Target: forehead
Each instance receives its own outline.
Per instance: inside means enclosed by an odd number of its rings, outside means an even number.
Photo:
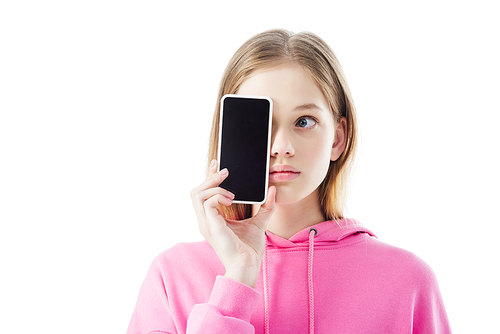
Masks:
[[[284,109],[291,110],[300,105],[315,104],[325,111],[329,110],[327,101],[322,92],[311,77],[300,64],[290,62],[273,67],[257,70],[248,78],[243,82],[238,91],[238,94],[245,95],[258,95],[269,96],[273,101],[275,110]]]

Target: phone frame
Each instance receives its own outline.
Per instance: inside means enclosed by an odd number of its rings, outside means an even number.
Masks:
[[[230,94],[226,94],[221,98],[220,105],[219,130],[217,161],[217,171],[220,171],[221,150],[222,140],[222,131],[224,107],[224,100],[228,97],[234,98],[257,99],[266,99],[269,103],[269,114],[268,131],[267,148],[266,169],[265,188],[264,195],[264,199],[258,202],[254,201],[238,200],[233,200],[233,203],[250,204],[264,204],[267,200],[267,196],[269,184],[269,171],[270,155],[272,132],[273,105],[273,102],[271,98],[267,96],[249,95]]]

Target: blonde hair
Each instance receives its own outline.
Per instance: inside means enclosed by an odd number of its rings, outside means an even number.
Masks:
[[[339,122],[341,118],[345,117],[347,122],[346,143],[344,151],[336,161],[330,161],[329,169],[325,178],[319,187],[319,203],[325,219],[341,219],[344,215],[347,193],[347,183],[354,158],[357,140],[357,124],[354,103],[346,80],[340,65],[332,50],[321,38],[311,32],[303,32],[295,34],[287,30],[277,29],[263,32],[254,36],[244,43],[234,54],[226,68],[221,81],[211,129],[208,158],[208,162],[217,158],[220,109],[220,101],[223,95],[237,93],[242,83],[257,69],[274,66],[288,62],[295,62],[301,65],[309,74],[325,96],[335,121]],[[252,213],[251,205],[245,204],[233,204],[229,207],[219,206],[219,210],[229,219],[245,219],[251,217]]]

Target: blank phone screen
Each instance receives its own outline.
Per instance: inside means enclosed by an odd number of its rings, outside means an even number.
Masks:
[[[265,98],[255,98],[227,96],[222,100],[222,107],[219,160],[221,170],[228,167],[229,175],[220,186],[234,193],[235,197],[234,202],[262,202],[265,198],[267,192],[269,147],[269,138],[271,110],[271,102]]]

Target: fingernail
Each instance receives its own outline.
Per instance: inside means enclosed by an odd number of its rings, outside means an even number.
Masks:
[[[228,172],[227,168],[225,168],[218,173],[221,175],[227,175],[228,173]]]
[[[214,168],[216,164],[216,160],[214,159],[213,159],[210,164],[210,168]]]

